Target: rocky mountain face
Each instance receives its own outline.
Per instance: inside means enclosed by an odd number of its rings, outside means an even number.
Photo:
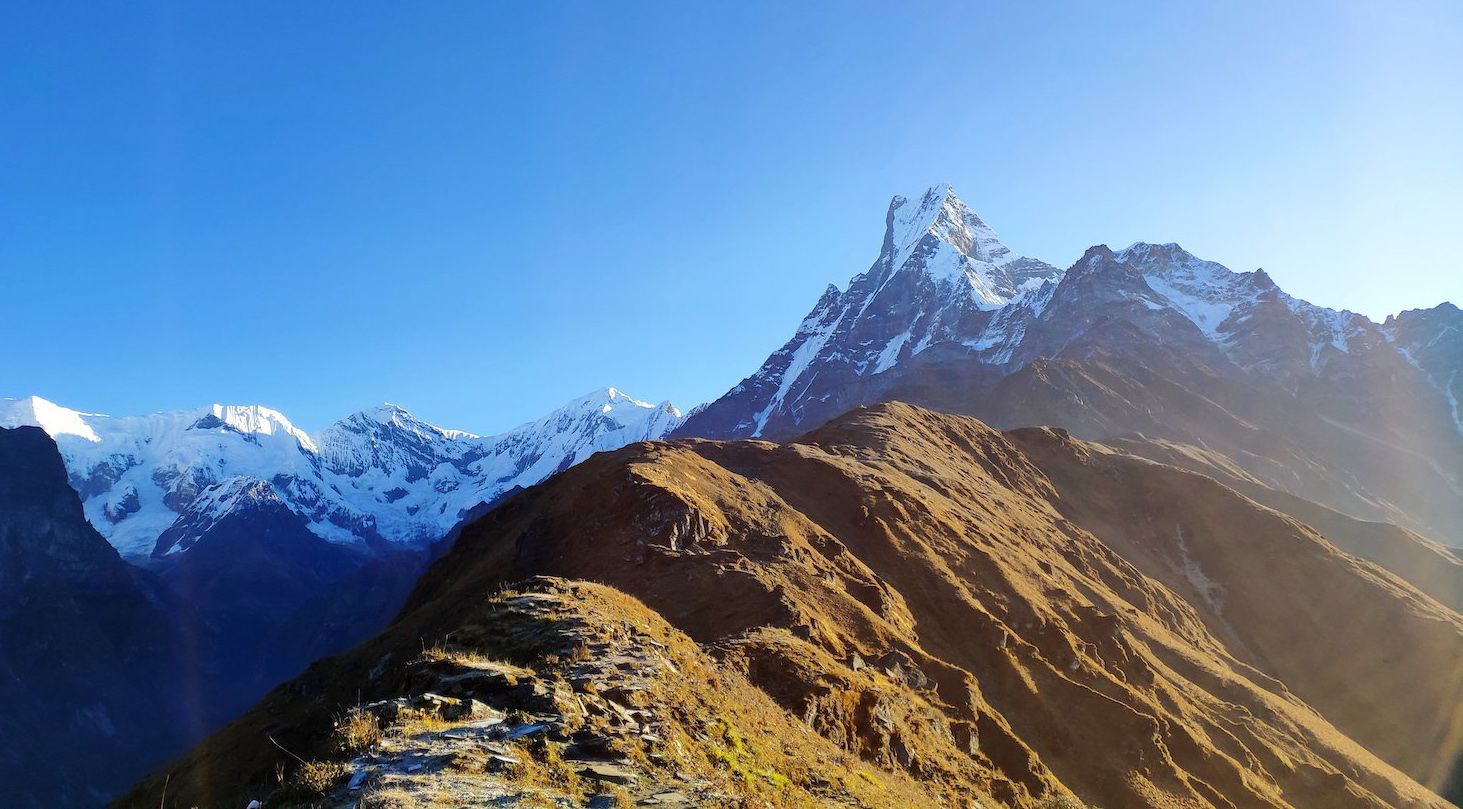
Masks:
[[[0,804],[11,807],[97,806],[148,767],[160,762],[188,740],[191,718],[175,687],[181,676],[203,674],[171,627],[170,617],[188,611],[149,575],[126,564],[85,519],[54,443],[40,428],[0,429],[0,706],[0,757],[8,773],[0,787]]]
[[[491,438],[435,427],[390,404],[349,416],[312,437],[294,427],[282,413],[262,407],[214,405],[195,410],[116,418],[68,410],[38,398],[0,401],[0,426],[41,425],[56,439],[91,523],[127,557],[164,556],[186,550],[197,537],[197,528],[216,518],[206,508],[226,508],[228,494],[264,482],[288,509],[304,519],[310,533],[335,543],[370,547],[425,546],[445,535],[470,509],[516,487],[528,486],[598,451],[663,436],[678,424],[681,413],[668,403],[650,405],[609,387],[583,396],[538,420]]]
[[[1410,310],[1388,318],[1381,329],[1412,364],[1424,371],[1449,403],[1455,424],[1463,426],[1463,374],[1459,373],[1463,365],[1463,312],[1453,303],[1445,303],[1428,310]]]
[[[1209,478],[1041,427],[1000,433],[970,418],[893,403],[854,411],[793,442],[687,440],[638,444],[595,457],[509,500],[463,530],[454,548],[426,572],[397,620],[377,638],[317,665],[123,799],[120,806],[307,805],[527,805],[552,799],[594,805],[965,805],[1031,807],[1075,798],[1098,806],[1445,807],[1463,740],[1463,617],[1399,575],[1341,549],[1320,532]],[[1335,512],[1329,519],[1353,547],[1376,555],[1408,535],[1380,535]]]
[[[947,189],[932,189],[916,204],[897,196],[891,206],[879,259],[843,291],[830,288],[787,344],[723,397],[691,415],[677,436],[789,438],[860,404],[898,399],[977,416],[1001,427],[1056,424],[1092,441],[1147,436],[1213,452],[1265,485],[1365,519],[1389,521],[1454,545],[1463,545],[1463,432],[1458,407],[1460,315],[1451,304],[1374,323],[1363,316],[1319,307],[1286,294],[1265,272],[1236,273],[1170,244],[1136,244],[1119,251],[1095,246],[1065,272],[1013,254]]]

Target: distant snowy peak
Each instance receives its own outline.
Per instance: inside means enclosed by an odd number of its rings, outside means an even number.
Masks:
[[[1463,434],[1463,310],[1452,303],[1446,302],[1430,309],[1405,311],[1397,315],[1388,317],[1382,328],[1384,334],[1410,364],[1427,374],[1433,386],[1442,393],[1451,411],[1455,426]]]
[[[662,438],[679,426],[683,419],[681,412],[668,402],[653,404],[635,399],[612,387],[597,390],[580,397],[537,420],[500,435],[484,440],[484,451],[473,467],[481,474],[494,476],[500,483],[488,501],[515,485],[527,486],[581,461],[596,452],[616,449],[634,442]]]
[[[246,434],[288,436],[305,448],[313,451],[315,445],[309,435],[297,429],[281,412],[257,405],[239,406],[213,404],[191,425],[189,429],[224,429]]]
[[[932,186],[917,201],[903,196],[893,197],[886,219],[886,235],[880,259],[886,278],[900,272],[921,273],[940,285],[968,292],[973,302],[982,308],[996,308],[1008,302],[1033,279],[1057,279],[1061,271],[1043,262],[1019,255],[1001,242],[995,231],[960,199],[950,186]]]
[[[468,432],[443,429],[422,421],[400,406],[388,403],[349,416],[325,428],[317,437],[318,453],[323,465],[336,474],[356,477],[372,469],[391,475],[403,469],[412,481],[424,477],[438,464],[448,459],[458,459],[471,450],[479,437]]]
[[[932,186],[915,202],[904,196],[896,196],[892,199],[889,212],[889,235],[894,265],[899,266],[907,261],[921,241],[929,237],[949,242],[970,259],[993,264],[1003,264],[1016,257],[999,239],[996,233],[958,197],[950,186]]]
[[[36,396],[30,396],[22,399],[0,399],[0,426],[6,427],[25,426],[39,426],[54,438],[65,435],[78,437],[87,441],[96,442],[100,440],[85,419],[96,414],[84,414],[55,404]]]
[[[0,403],[0,424],[31,423],[49,430],[66,460],[70,481],[81,497],[88,520],[123,554],[134,556],[150,554],[160,534],[171,526],[187,505],[212,485],[239,476],[285,481],[306,480],[319,476],[315,442],[276,410],[258,406],[217,405],[138,416],[117,417],[79,413],[54,406],[37,408],[43,418],[31,419],[25,409]],[[59,423],[45,415],[59,411],[73,414]]]
[[[199,427],[223,426],[238,432],[255,432],[265,434],[285,434],[305,437],[305,432],[299,430],[279,411],[259,405],[234,405],[212,404],[199,409]]]
[[[434,426],[389,403],[350,415],[312,436],[294,427],[282,413],[265,407],[219,405],[133,417],[109,417],[69,410],[36,397],[0,401],[0,426],[39,425],[56,439],[91,523],[123,553],[131,556],[182,551],[221,517],[245,507],[282,506],[305,521],[314,534],[339,544],[381,540],[421,544],[439,539],[470,509],[517,487],[526,487],[597,452],[665,436],[683,420],[674,405],[642,402],[611,387],[582,396],[539,419],[492,438]]]
[[[430,542],[442,537],[468,511],[517,487],[528,487],[598,451],[613,450],[632,442],[662,438],[681,423],[680,413],[669,403],[654,405],[634,399],[613,388],[604,388],[582,396],[538,419],[495,436],[484,437],[428,425],[397,406],[386,406],[341,420],[318,436],[325,498],[342,503],[345,512],[370,516],[368,529],[344,520],[345,536],[373,532],[392,542]],[[325,538],[340,538],[341,518],[311,524]]]
[[[54,438],[73,437],[95,443],[103,441],[103,435],[122,433],[145,435],[168,429],[208,431],[224,431],[247,435],[278,436],[294,442],[308,449],[313,449],[312,438],[298,429],[280,412],[257,405],[240,406],[215,404],[189,410],[161,412],[150,415],[114,418],[103,414],[77,411],[55,404],[37,396],[30,396],[22,399],[0,399],[0,426],[23,424],[42,427]]]
[[[674,428],[682,417],[681,412],[668,401],[657,404],[638,400],[613,387],[608,387],[594,391],[579,398],[530,425],[521,428],[552,423],[562,423],[564,418],[585,413],[596,413],[605,418],[604,426],[611,430],[632,429],[648,435],[662,436]]]
[[[1361,314],[1318,306],[1281,291],[1263,270],[1237,273],[1218,263],[1198,258],[1174,243],[1158,245],[1139,242],[1115,254],[1116,260],[1136,268],[1143,276],[1148,286],[1160,296],[1159,303],[1179,311],[1241,366],[1255,370],[1300,372],[1313,371],[1334,357],[1382,343],[1379,327]],[[1304,365],[1285,369],[1276,366],[1274,356],[1268,351],[1287,322],[1307,343]],[[1253,358],[1262,347],[1265,368],[1260,368]]]
[[[401,406],[388,402],[355,415],[359,418],[368,418],[377,423],[412,433],[427,440],[442,438],[452,440],[476,438],[480,436],[465,431],[444,429],[420,420]]]

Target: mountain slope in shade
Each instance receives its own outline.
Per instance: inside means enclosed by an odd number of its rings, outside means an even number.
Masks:
[[[187,614],[187,607],[169,598],[154,579],[126,564],[112,547],[87,524],[53,441],[39,428],[0,429],[0,706],[0,765],[7,774],[0,786],[0,804],[9,807],[94,806],[184,743],[191,723],[187,692],[175,684],[208,675],[186,654],[183,639],[169,629],[171,617]]]
[[[372,554],[317,538],[266,482],[240,477],[221,482],[200,493],[159,542],[179,546],[154,573],[130,565],[88,524],[54,442],[39,428],[0,429],[0,703],[0,763],[9,774],[0,790],[0,805],[23,807],[99,806],[154,765],[238,715],[272,686],[320,656],[340,652],[376,632],[400,606],[427,560],[426,551],[396,548]]]
[[[909,773],[950,799],[1025,807],[1069,793],[1101,806],[1444,807],[1446,803],[1418,782],[1442,789],[1463,741],[1463,617],[1385,570],[1340,550],[1312,529],[1201,476],[1039,428],[1001,434],[972,419],[892,404],[852,412],[793,443],[686,441],[642,443],[596,457],[510,499],[464,531],[453,549],[426,573],[395,623],[380,637],[276,690],[262,706],[170,768],[177,804],[266,788],[277,766],[296,767],[263,738],[265,727],[308,756],[333,757],[329,720],[355,701],[406,697],[446,682],[416,659],[425,639],[464,644],[452,659],[508,654],[512,663],[545,662],[537,651],[515,659],[503,644],[538,644],[535,633],[493,626],[494,617],[544,601],[529,594],[478,613],[505,582],[538,574],[596,581],[630,594],[717,657],[722,676],[744,677],[809,729],[894,776]],[[651,702],[646,716],[672,715],[689,738],[674,760],[629,756],[656,779],[661,768],[729,766],[706,730],[718,709]],[[566,652],[571,672],[623,669],[591,648]],[[778,774],[817,803],[835,803],[804,770]],[[161,770],[122,804],[156,807],[164,778]],[[497,687],[453,674],[461,696],[498,700]],[[551,728],[577,723],[568,698],[554,703],[546,745],[560,744]],[[353,763],[324,788],[345,790]],[[601,694],[596,673],[582,692]]]
[[[759,371],[687,419],[675,434],[713,438],[797,435],[859,404],[898,400],[974,415],[1002,427],[1055,424],[1094,441],[1138,434],[1209,448],[1265,484],[1363,519],[1390,521],[1453,545],[1463,545],[1463,425],[1458,419],[1459,336],[1463,328],[1456,306],[1406,313],[1379,325],[1358,314],[1326,309],[1287,295],[1265,272],[1235,273],[1171,244],[1138,243],[1117,252],[1099,244],[1065,271],[1031,272],[1016,288],[985,296],[978,290],[991,273],[929,273],[914,256],[963,255],[961,245],[979,244],[950,227],[929,227],[908,251],[898,215],[905,203],[896,197],[875,268],[853,280],[845,292],[830,287],[789,343],[770,356]],[[948,190],[925,195],[942,201],[939,210],[966,210]]]
[[[198,621],[191,634],[208,640],[207,656],[221,673],[211,685],[216,694],[206,718],[210,727],[217,726],[254,702],[267,688],[296,673],[318,655],[304,656],[319,617],[300,614],[301,608],[325,594],[336,595],[341,582],[373,561],[357,549],[325,541],[311,533],[304,519],[290,510],[267,482],[236,477],[205,490],[159,541],[160,547],[177,539],[181,547],[168,565],[160,566],[159,577],[190,608]],[[362,640],[376,625],[353,637],[342,637],[334,652]],[[374,613],[373,604],[359,598],[348,605],[351,609]],[[389,597],[389,607],[398,607],[404,591]]]
[[[89,520],[127,557],[178,552],[190,543],[188,520],[209,520],[198,499],[223,482],[238,479],[264,482],[319,537],[342,544],[424,545],[440,538],[472,508],[516,487],[532,484],[594,452],[662,436],[675,427],[681,414],[668,403],[650,405],[609,387],[583,396],[538,420],[490,438],[435,427],[390,404],[344,418],[313,437],[295,428],[283,414],[267,408],[214,405],[194,410],[115,418],[68,410],[37,398],[0,401],[0,427],[27,424],[43,427],[54,436],[65,457],[73,487],[81,494]]]

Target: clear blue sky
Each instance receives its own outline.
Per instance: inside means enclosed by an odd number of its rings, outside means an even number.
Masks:
[[[828,282],[843,284],[876,256],[888,197],[947,181],[1019,251],[1065,266],[1093,242],[1173,241],[1240,271],[1263,265],[1284,288],[1313,301],[1374,316],[1463,297],[1458,241],[1463,225],[1463,2],[1014,3],[524,3],[8,2],[0,17],[0,396],[34,393],[70,406],[125,414],[221,401],[276,406],[308,430],[381,400],[394,400],[435,423],[487,433],[507,428],[599,385],[690,406],[733,386],[787,338]]]

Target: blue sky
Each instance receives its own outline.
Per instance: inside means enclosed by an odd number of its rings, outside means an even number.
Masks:
[[[37,394],[69,406],[124,414],[218,402],[270,404],[308,429],[386,399],[439,424],[491,434],[603,384],[687,406],[720,395],[786,340],[827,283],[843,284],[875,258],[889,196],[948,181],[1018,251],[1066,266],[1090,244],[1171,240],[1240,271],[1263,265],[1284,288],[1309,300],[1374,316],[1463,298],[1463,272],[1456,254],[1463,190],[1463,3],[1405,3],[620,3],[6,3],[0,17],[0,395]]]

